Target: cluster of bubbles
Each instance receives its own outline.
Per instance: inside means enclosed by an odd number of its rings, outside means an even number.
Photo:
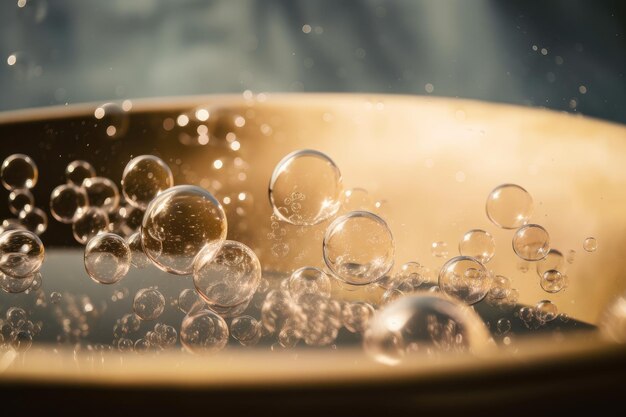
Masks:
[[[431,254],[446,261],[434,271],[412,259],[394,269],[396,250],[391,229],[364,189],[343,190],[341,171],[332,159],[317,150],[299,150],[284,157],[277,165],[269,181],[269,199],[272,209],[270,240],[274,256],[285,257],[290,249],[283,239],[289,230],[322,227],[320,265],[301,264],[284,279],[270,283],[254,250],[239,241],[227,240],[228,222],[224,205],[252,200],[245,192],[218,200],[208,189],[193,185],[174,185],[173,173],[164,161],[153,155],[141,155],[127,162],[119,185],[107,177],[100,177],[90,163],[78,159],[66,167],[66,183],[55,187],[50,196],[50,212],[55,220],[71,227],[75,240],[84,246],[84,265],[88,276],[98,284],[118,284],[132,268],[155,267],[172,275],[191,276],[193,287],[182,290],[174,303],[184,315],[179,329],[159,321],[145,333],[140,333],[141,323],[162,320],[169,301],[158,287],[141,288],[132,298],[132,311],[117,320],[113,328],[113,348],[141,353],[171,348],[179,342],[185,350],[195,353],[219,352],[231,339],[247,348],[269,340],[273,350],[291,349],[298,345],[333,346],[342,329],[359,337],[366,352],[378,361],[394,365],[416,354],[431,355],[465,353],[483,354],[495,346],[487,327],[472,307],[482,302],[504,310],[516,308],[519,296],[510,279],[487,268],[496,254],[496,238],[484,229],[471,229],[460,237],[457,255],[450,258],[446,242],[432,242]],[[1,184],[10,191],[8,208],[17,218],[3,222],[0,238],[0,285],[5,292],[23,292],[41,285],[40,269],[44,259],[44,247],[39,237],[47,229],[46,213],[37,208],[30,189],[37,184],[38,170],[31,158],[16,153],[2,163]],[[550,295],[568,288],[567,265],[574,261],[575,250],[565,256],[552,246],[547,229],[531,222],[534,204],[529,192],[516,184],[502,184],[487,195],[486,216],[495,227],[511,230],[512,250],[527,271],[534,263],[540,288]],[[47,299],[61,316],[73,317],[64,323],[64,338],[74,340],[89,334],[90,320],[104,312],[87,299],[54,292]],[[10,308],[3,322],[0,342],[24,351],[39,330],[20,308]],[[515,313],[528,328],[537,328],[558,318],[568,320],[551,300],[544,299]],[[113,105],[103,105],[94,112],[109,137],[121,136],[127,128],[123,114]],[[342,299],[333,295],[336,288],[352,291],[365,290],[369,299]],[[494,324],[499,335],[509,334],[513,323],[503,317]],[[586,238],[582,249],[591,253],[598,247],[595,239]],[[248,306],[260,309],[256,318]],[[116,299],[127,297],[121,290]]]

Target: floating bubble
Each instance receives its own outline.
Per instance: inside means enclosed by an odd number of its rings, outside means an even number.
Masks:
[[[497,187],[489,194],[486,204],[486,212],[489,219],[496,225],[505,229],[516,229],[528,223],[533,211],[533,200],[529,193],[523,188],[514,184],[504,184]]]
[[[21,189],[15,189],[10,192],[8,200],[8,206],[10,211],[15,215],[19,215],[23,211],[30,211],[34,206],[34,198],[32,194],[29,189],[25,188]]]
[[[295,347],[301,339],[300,334],[298,330],[292,327],[285,327],[278,333],[278,342],[281,347],[286,349],[290,349]]]
[[[160,269],[174,274],[185,275],[193,273],[193,261],[202,250],[204,259],[209,259],[218,252],[226,237],[227,229],[227,220],[223,209],[219,202],[207,191],[199,187],[187,185],[173,187],[159,194],[149,205],[144,216],[141,230],[143,247],[146,254]]]
[[[335,219],[329,226],[326,231],[323,242],[323,254],[325,263],[335,276],[346,283],[354,285],[365,285],[376,281],[380,279],[391,270],[394,260],[394,242],[392,234],[384,220],[374,214],[368,212],[359,211],[348,213]]]
[[[426,277],[424,274],[424,269],[418,262],[407,262],[400,267],[400,271],[397,272],[394,277],[395,286],[404,292],[403,288],[411,287],[409,292],[414,291],[426,281]]]
[[[500,334],[507,334],[511,329],[511,324],[510,320],[505,318],[502,318],[497,321],[496,325],[497,331]]]
[[[261,324],[253,317],[245,315],[234,318],[231,322],[230,333],[242,346],[253,346],[257,344],[261,337]]]
[[[431,254],[436,257],[441,257],[443,258],[448,256],[448,246],[446,242],[440,241],[436,241],[438,242],[433,242],[431,245]]]
[[[114,139],[124,136],[128,128],[129,122],[129,117],[127,112],[122,107],[115,103],[105,103],[94,110],[94,115],[97,120],[96,126],[101,129],[107,137]]]
[[[28,211],[22,211],[19,215],[19,220],[23,227],[30,231],[35,233],[39,235],[43,234],[47,229],[48,225],[48,217],[46,213],[42,210],[35,207]]]
[[[261,265],[255,253],[245,245],[239,242],[227,240],[223,242],[218,242],[222,247],[216,252],[214,248],[207,246],[196,258],[193,271],[193,280],[197,291],[210,306],[233,307],[249,300],[254,294],[260,282],[262,270]]]
[[[269,198],[275,215],[281,220],[292,224],[307,226],[317,224],[336,214],[341,204],[342,184],[342,179],[340,171],[333,161],[323,153],[312,150],[300,150],[285,156],[277,165],[271,177],[269,188]]]
[[[473,258],[465,256],[460,256],[448,260],[441,268],[439,275],[439,286],[442,291],[447,294],[455,297],[470,305],[474,304],[482,300],[490,290],[492,282],[492,277],[486,269],[480,262]]]
[[[139,318],[145,321],[155,320],[161,315],[165,308],[165,299],[161,292],[154,288],[146,288],[138,291],[135,296],[133,302],[133,310]]]
[[[562,290],[565,286],[565,282],[563,274],[557,270],[552,270],[552,269],[544,272],[540,280],[540,284],[543,290],[549,293],[556,293]]]
[[[91,178],[87,178],[82,182],[82,187],[87,194],[89,206],[103,209],[109,211],[118,207],[120,200],[119,190],[116,184],[108,178],[102,177],[95,177]]]
[[[111,233],[101,233],[90,239],[84,251],[84,263],[86,272],[95,282],[103,284],[113,284],[121,280],[128,272],[130,265],[131,253],[128,245],[122,237]]]
[[[58,292],[52,292],[50,295],[50,302],[53,304],[58,304],[62,299],[62,294]]]
[[[229,332],[227,324],[220,316],[209,310],[202,310],[194,314],[186,316],[183,320],[180,333],[180,339],[183,346],[189,351],[193,353],[211,353],[216,352],[224,348],[228,342]]]
[[[23,330],[19,330],[13,335],[11,345],[16,351],[23,352],[29,349],[32,345],[32,335],[30,332]]]
[[[295,300],[299,299],[302,294],[318,294],[325,297],[330,297],[331,289],[331,283],[330,279],[326,273],[319,269],[314,267],[302,267],[293,272],[288,282],[288,291]]]
[[[174,182],[172,172],[166,163],[156,156],[148,155],[142,155],[131,160],[126,166],[124,170],[121,183],[123,194],[129,204],[133,206],[145,209],[152,200],[161,192],[173,186]]]
[[[541,226],[534,224],[529,224],[518,229],[515,233],[512,241],[513,249],[517,256],[526,261],[538,261],[545,258],[548,254],[550,249],[550,238],[548,232]]]
[[[81,244],[85,244],[92,238],[98,234],[107,231],[109,226],[109,219],[106,211],[95,207],[89,207],[78,212],[72,226],[73,235],[76,241]]]
[[[353,333],[363,333],[367,327],[370,320],[375,316],[375,309],[368,303],[360,301],[348,302],[342,309],[342,322],[344,327],[349,331]]]
[[[447,297],[430,293],[425,293],[404,297],[384,307],[370,322],[364,335],[363,346],[367,354],[377,361],[390,365],[395,365],[415,354],[432,355],[439,353],[466,353],[481,354],[491,347],[488,330],[474,310]]]
[[[0,176],[3,186],[8,190],[27,188],[28,189],[32,188],[36,185],[38,178],[38,169],[34,161],[29,156],[22,154],[14,154],[7,157],[3,162],[0,168]]]
[[[596,238],[592,237],[589,237],[584,240],[583,245],[583,249],[588,252],[595,252],[597,249],[597,242]]]
[[[135,341],[134,346],[134,351],[139,353],[141,354],[147,352],[150,348],[151,347],[150,343],[147,339],[141,338],[140,338]]]
[[[0,235],[0,271],[9,276],[15,278],[25,278],[32,275],[39,270],[43,262],[45,255],[43,243],[36,234],[26,230],[12,230],[7,231]]]
[[[84,209],[88,206],[87,195],[83,189],[69,184],[65,184],[57,187],[52,191],[50,199],[50,209],[51,213],[56,220],[63,223],[68,224],[72,223],[79,211]]]
[[[35,278],[35,274],[27,276],[28,277],[15,278],[0,272],[0,288],[7,293],[13,294],[25,292],[31,288]]]
[[[519,317],[522,321],[527,323],[528,322],[532,321],[535,315],[534,310],[532,307],[522,307],[519,311]]]
[[[558,310],[555,304],[548,300],[542,300],[537,303],[534,309],[534,315],[540,322],[545,323],[554,320],[558,314]]]
[[[69,163],[66,168],[65,173],[66,178],[68,183],[80,187],[85,179],[90,178],[96,177],[96,171],[94,167],[88,162],[83,160],[76,160]]]
[[[492,235],[485,231],[478,229],[473,229],[464,234],[459,245],[459,253],[464,256],[472,257],[484,264],[490,261],[494,255],[496,247],[495,240]]]
[[[127,242],[131,255],[131,264],[137,268],[144,268],[148,266],[150,262],[143,250],[141,239],[141,232],[135,232],[127,238]]]
[[[154,328],[154,333],[158,338],[158,345],[164,348],[173,347],[171,346],[175,345],[178,338],[177,330],[172,326],[160,323],[157,323]]]
[[[371,198],[366,190],[361,188],[352,188],[354,189],[347,190],[343,193],[343,197],[342,208],[346,211],[372,211],[375,207],[373,203]]]
[[[493,279],[488,295],[491,298],[498,300],[506,298],[511,287],[510,281],[506,276],[496,275]]]
[[[565,273],[565,260],[562,253],[555,249],[550,249],[546,257],[536,262],[537,266],[537,272],[539,277],[543,277],[545,273],[550,270],[556,270],[560,272]]]
[[[203,308],[205,304],[200,297],[196,291],[192,289],[185,289],[180,292],[177,302],[178,307],[183,313],[187,314],[196,306]]]

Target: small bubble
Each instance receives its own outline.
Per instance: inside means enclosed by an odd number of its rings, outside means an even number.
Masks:
[[[365,211],[358,211],[348,213],[335,219],[326,230],[323,242],[323,254],[325,263],[335,276],[348,284],[363,285],[377,281],[390,271],[393,265],[395,248],[393,237],[389,228],[385,221],[376,215]]]
[[[540,284],[543,290],[549,293],[556,293],[560,291],[564,288],[565,284],[564,276],[557,270],[548,270],[543,273],[540,282]]]
[[[277,164],[271,177],[269,189],[270,202],[274,213],[280,220],[297,225],[310,226],[321,222],[336,214],[341,204],[342,184],[342,178],[339,169],[331,159],[321,152],[310,150],[300,150],[287,155]],[[284,203],[295,191],[304,197],[296,214],[288,204]]]
[[[57,221],[67,224],[71,224],[74,220],[79,212],[88,206],[87,194],[83,189],[70,184],[64,184],[55,188],[52,192],[50,198],[50,212]]]
[[[512,244],[516,255],[522,259],[528,261],[538,261],[545,258],[548,254],[550,249],[550,238],[547,231],[541,226],[533,224],[529,224],[518,229],[514,234]]]
[[[463,236],[459,245],[459,253],[464,256],[469,256],[476,259],[483,264],[489,262],[492,258],[494,256],[496,247],[495,240],[488,232],[479,229],[475,229],[469,231]]]
[[[553,320],[557,317],[558,311],[557,306],[548,300],[543,300],[538,302],[534,309],[535,317],[541,322],[545,323]]]
[[[39,270],[44,260],[45,254],[43,243],[36,234],[26,230],[11,230],[5,232],[0,235],[0,271],[9,276],[15,278],[24,278],[30,276]]]
[[[15,215],[19,215],[23,211],[30,211],[34,206],[34,197],[29,189],[24,188],[22,189],[15,189],[10,192],[8,200],[8,206],[11,213]]]
[[[596,238],[592,237],[588,237],[584,240],[583,245],[583,249],[588,252],[595,252],[597,249],[597,242]]]
[[[330,297],[331,289],[331,282],[329,277],[320,269],[313,267],[303,267],[293,272],[288,282],[289,283],[288,288],[291,295],[295,300],[299,299],[303,294],[318,294],[326,297]]]
[[[43,234],[47,230],[48,224],[48,217],[46,213],[42,210],[35,207],[30,210],[21,212],[18,217],[21,224],[26,229],[39,235]]]
[[[109,218],[106,211],[95,207],[90,207],[83,210],[79,210],[72,225],[72,229],[73,235],[76,241],[81,244],[86,244],[88,241],[99,233],[106,231],[109,227]]]
[[[69,183],[80,187],[85,179],[92,178],[96,176],[96,171],[94,167],[88,162],[83,160],[76,160],[69,163],[66,168],[65,172],[65,176],[68,182]]]
[[[257,344],[261,337],[261,324],[253,317],[245,315],[246,316],[238,316],[231,321],[230,334],[243,346],[253,346]]]
[[[178,307],[183,313],[188,314],[195,306],[204,307],[204,302],[200,298],[198,294],[195,290],[187,288],[181,291],[178,297]]]
[[[511,329],[511,321],[505,318],[502,318],[497,321],[497,330],[499,334],[507,334]]]
[[[439,286],[442,291],[461,300],[470,305],[481,301],[487,294],[491,287],[492,281],[492,277],[481,263],[472,257],[460,256],[448,260],[441,268],[439,275]]]
[[[150,155],[142,155],[131,160],[126,166],[124,170],[121,183],[123,194],[129,204],[135,207],[145,209],[150,202],[161,192],[173,186],[173,176],[171,171],[167,164],[157,157]]]
[[[29,189],[34,187],[36,185],[38,178],[38,169],[35,163],[29,156],[22,154],[14,154],[7,157],[3,162],[0,168],[0,176],[3,186],[8,190],[25,188]]]
[[[129,122],[129,115],[122,107],[115,103],[106,103],[95,109],[94,114],[96,120],[96,124],[105,134],[108,138],[116,139],[124,136],[128,128]]]
[[[53,304],[58,304],[62,299],[62,294],[58,292],[52,292],[50,295],[50,302]]]
[[[120,200],[119,190],[116,184],[108,178],[102,177],[95,177],[91,178],[86,178],[83,182],[81,187],[85,190],[88,198],[89,206],[100,208],[106,210],[112,210],[118,207]]]
[[[489,219],[496,225],[505,229],[515,229],[527,224],[533,212],[533,201],[529,193],[523,188],[514,184],[505,184],[497,187],[489,194],[486,204],[486,212]]]
[[[145,321],[155,320],[161,315],[165,308],[165,298],[157,289],[151,288],[146,288],[138,291],[135,296],[133,302],[133,310],[139,318]]]
[[[186,316],[183,320],[180,333],[180,339],[183,346],[189,351],[193,353],[211,353],[216,352],[224,348],[228,342],[229,332],[227,324],[220,316],[209,310],[202,310],[194,314]]]
[[[128,272],[130,265],[130,260],[131,254],[128,245],[122,237],[111,233],[101,233],[90,239],[85,249],[84,258],[85,269],[89,276],[96,282],[103,284],[113,284],[121,280]]]

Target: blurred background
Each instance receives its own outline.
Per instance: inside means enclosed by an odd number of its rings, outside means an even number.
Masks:
[[[448,0],[444,1],[318,0],[211,1],[203,0],[2,0],[0,8],[0,110],[132,98],[232,92],[366,92],[459,97],[558,109],[626,123],[626,88],[623,80],[626,64],[626,1],[546,1]]]

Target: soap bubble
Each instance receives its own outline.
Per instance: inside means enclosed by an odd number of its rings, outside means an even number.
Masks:
[[[209,259],[218,252],[226,237],[227,229],[227,220],[223,209],[219,202],[207,191],[199,187],[187,185],[171,187],[157,196],[149,205],[144,216],[141,232],[144,252],[161,270],[180,275],[192,274],[194,260],[202,250],[204,259]]]
[[[82,182],[82,187],[87,194],[89,206],[100,208],[106,210],[112,210],[119,206],[120,198],[119,191],[116,184],[108,178],[102,177],[95,177],[91,178],[87,178]]]
[[[551,270],[556,270],[563,273],[565,272],[565,260],[562,253],[555,249],[550,249],[546,257],[536,262],[537,266],[537,272],[540,278],[544,276],[545,272]]]
[[[92,178],[96,176],[96,171],[94,167],[88,162],[83,160],[76,160],[69,163],[66,168],[65,173],[66,178],[68,183],[77,186],[82,186],[84,180],[88,178]]]
[[[166,163],[156,156],[148,155],[142,155],[131,160],[125,167],[121,181],[123,194],[129,204],[135,207],[144,208],[161,192],[173,186],[174,182],[172,172]]]
[[[11,213],[15,215],[19,215],[23,211],[30,211],[34,206],[34,198],[32,194],[29,189],[25,188],[21,189],[15,189],[10,192],[8,200],[8,206]]]
[[[433,242],[431,245],[431,252],[433,256],[437,257],[441,257],[443,258],[448,256],[448,247],[446,242],[440,241],[436,241],[438,242]]]
[[[506,276],[496,275],[492,281],[491,287],[487,296],[492,299],[499,300],[506,298],[510,289],[511,285],[510,281]]]
[[[511,329],[511,321],[505,318],[502,318],[498,320],[496,324],[497,328],[497,332],[500,334],[504,334],[508,333]]]
[[[565,284],[564,275],[557,270],[546,270],[540,280],[540,284],[543,290],[549,293],[556,293],[560,291],[564,288]]]
[[[538,261],[544,258],[548,255],[550,248],[550,238],[548,232],[541,226],[534,224],[529,224],[518,229],[514,234],[512,242],[513,248],[517,256],[526,261]]]
[[[84,251],[84,263],[86,271],[91,278],[96,282],[103,284],[113,284],[119,281],[129,272],[131,254],[129,247],[122,237],[111,233],[101,233],[90,239]]]
[[[54,218],[60,222],[68,224],[72,223],[79,211],[84,209],[88,206],[87,195],[83,189],[69,184],[65,184],[57,187],[52,191],[50,199],[50,211]]]
[[[410,287],[410,292],[414,291],[426,281],[426,277],[424,274],[424,269],[418,262],[407,262],[401,266],[399,271],[394,275],[393,281],[395,286],[404,292],[403,288]]]
[[[269,191],[270,200],[274,213],[280,220],[297,225],[312,225],[317,224],[336,214],[340,206],[342,190],[342,179],[340,171],[333,161],[323,153],[312,150],[300,150],[285,156],[277,165],[270,180]]]
[[[42,210],[35,207],[30,210],[21,212],[18,217],[20,222],[26,229],[39,235],[43,234],[47,230],[48,224],[48,217],[46,213]]]
[[[486,269],[480,262],[473,258],[465,256],[459,256],[448,260],[441,268],[439,275],[439,286],[442,291],[447,294],[455,297],[470,305],[474,304],[482,300],[487,294],[491,287],[492,281],[492,277]]]
[[[24,278],[33,274],[39,270],[43,262],[45,256],[43,243],[36,234],[26,230],[12,230],[7,231],[0,235],[0,270],[1,272],[14,278]]]
[[[516,229],[528,223],[533,211],[533,200],[529,193],[523,188],[514,184],[504,184],[497,187],[489,194],[486,204],[486,212],[489,219],[496,225],[505,229]]]
[[[301,336],[298,330],[292,327],[285,327],[278,333],[278,342],[281,347],[288,349],[294,348],[301,339]]]
[[[371,304],[361,301],[352,302],[346,303],[342,309],[342,323],[347,330],[353,333],[361,333],[365,331],[369,322],[375,316],[375,311]]]
[[[314,267],[302,267],[293,272],[288,282],[289,284],[289,292],[293,298],[297,300],[302,294],[318,294],[326,297],[330,297],[331,287],[331,283],[330,279],[326,273],[319,269]]]
[[[94,110],[94,115],[97,120],[96,125],[103,130],[107,137],[112,138],[120,138],[126,133],[129,123],[129,117],[127,112],[122,107],[115,103],[105,103]]]
[[[13,294],[25,292],[25,291],[30,289],[34,281],[35,274],[24,277],[19,278],[15,278],[0,272],[0,288],[7,293]]]
[[[26,188],[30,189],[36,185],[38,178],[38,169],[34,161],[29,156],[22,154],[14,154],[7,157],[3,162],[0,168],[0,176],[3,186],[8,190]]]
[[[597,249],[597,242],[596,238],[592,237],[589,237],[584,240],[583,245],[584,250],[588,252],[595,252]]]
[[[104,210],[94,207],[89,207],[78,212],[72,226],[73,235],[76,241],[81,244],[85,244],[93,237],[102,232],[108,231],[109,223],[109,219],[107,214]]]
[[[557,306],[548,300],[543,300],[538,302],[534,308],[534,312],[535,318],[537,318],[540,322],[545,323],[553,320],[557,317],[558,313]]]
[[[186,316],[183,320],[180,333],[180,339],[183,346],[189,351],[193,353],[211,353],[216,352],[224,348],[228,342],[229,332],[227,324],[220,316],[209,310],[200,310],[194,314]]]
[[[519,311],[519,317],[523,322],[527,323],[532,321],[535,315],[532,307],[521,307]]]
[[[335,276],[348,284],[357,285],[365,285],[376,281],[381,278],[391,270],[394,260],[394,243],[392,234],[384,220],[374,214],[368,212],[359,211],[348,213],[335,219],[329,226],[326,231],[323,242],[323,254],[325,263]]]
[[[133,310],[139,318],[145,321],[155,320],[161,315],[165,308],[165,299],[161,292],[154,288],[146,288],[138,291],[135,296],[133,302]]]
[[[131,254],[131,258],[130,260],[131,264],[137,268],[144,268],[148,266],[150,262],[143,250],[141,239],[141,232],[135,232],[127,238],[127,243]]]
[[[366,353],[379,362],[390,365],[395,365],[415,354],[460,353],[467,353],[481,354],[489,349],[490,345],[488,331],[481,319],[474,310],[447,297],[430,293],[423,293],[402,298],[384,307],[370,322],[364,336],[363,345]]]
[[[178,307],[183,313],[187,314],[196,306],[204,307],[205,305],[204,301],[202,301],[200,297],[196,291],[192,289],[185,289],[180,292],[177,302]]]
[[[236,306],[250,299],[256,291],[260,282],[262,270],[261,265],[255,253],[244,244],[234,241],[226,240],[216,254],[214,248],[208,246],[197,256],[194,264],[193,277],[194,284],[198,292],[210,306],[231,307]]]
[[[231,322],[230,331],[231,335],[243,346],[253,346],[257,344],[261,337],[261,325],[257,320],[250,316],[245,315],[234,318]]]
[[[62,294],[58,292],[52,292],[50,295],[50,300],[52,304],[58,304],[62,299]]]
[[[496,247],[495,240],[488,232],[478,229],[473,229],[464,234],[459,245],[459,253],[464,256],[472,257],[484,264],[490,261],[494,255]]]

